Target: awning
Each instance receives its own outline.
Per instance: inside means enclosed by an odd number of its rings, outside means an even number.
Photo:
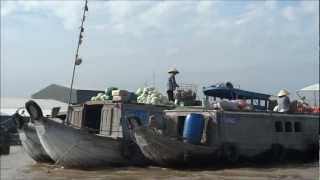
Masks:
[[[319,91],[319,83],[317,83],[312,85],[311,85],[303,88],[297,91]]]

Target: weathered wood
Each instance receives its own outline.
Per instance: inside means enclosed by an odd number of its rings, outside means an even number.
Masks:
[[[158,134],[155,130],[141,127],[134,130],[134,134],[135,140],[145,157],[149,158],[148,159],[161,165],[173,165],[188,162],[188,159],[192,159],[193,164],[194,163],[199,160],[202,160],[214,154],[216,150],[212,147],[208,147],[200,145],[195,145],[187,143],[182,142],[176,139],[168,137]]]
[[[42,146],[40,142],[40,140],[36,132],[36,130],[33,123],[29,122],[30,123],[24,124],[22,128],[18,129],[19,135],[22,145],[24,149],[31,158],[37,162],[46,163],[53,163],[53,161],[46,152]]]
[[[128,164],[128,160],[122,156],[121,141],[107,137],[97,136],[97,135],[88,133],[86,130],[80,129],[75,129],[53,121],[47,118],[43,118],[39,121],[37,121],[36,129],[37,133],[40,138],[40,141],[44,148],[48,153],[51,158],[56,162],[56,164],[68,167],[84,168],[99,167],[114,165],[124,165]]]
[[[275,145],[280,146],[287,151],[296,151],[302,153],[312,151],[312,152],[317,151],[318,147],[319,119],[319,115],[313,114],[292,114],[269,112],[250,112],[228,111],[210,110],[195,108],[184,108],[165,111],[168,118],[168,127],[171,128],[164,132],[171,136],[177,136],[177,127],[178,117],[184,117],[191,113],[202,113],[207,119],[211,117],[211,120],[207,127],[206,134],[206,140],[209,146],[222,148],[225,143],[233,144],[236,148],[238,154],[242,156],[252,158],[272,149]],[[282,123],[282,130],[278,133],[275,127],[277,122]],[[285,124],[290,124],[291,129],[286,130]],[[295,124],[300,125],[300,130],[295,129]]]

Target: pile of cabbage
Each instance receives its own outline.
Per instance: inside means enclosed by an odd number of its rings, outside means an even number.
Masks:
[[[168,98],[167,97],[163,95],[159,92],[153,87],[146,87],[144,88],[139,88],[136,92],[137,98],[137,102],[140,103],[148,104],[159,105],[165,105],[169,104]]]
[[[104,93],[99,93],[95,96],[91,97],[91,101],[99,101],[108,100],[112,100],[113,96],[112,98],[112,91],[114,90],[118,90],[118,88],[116,87],[110,87],[106,89]]]

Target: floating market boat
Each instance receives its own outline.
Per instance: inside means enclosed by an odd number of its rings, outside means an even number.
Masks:
[[[141,118],[147,123],[150,115],[156,115],[161,116],[165,107],[148,105],[132,104],[113,103],[109,101],[99,101],[97,102],[88,102],[84,104],[70,106],[68,118],[68,125],[58,122],[53,118],[43,117],[36,115],[40,118],[35,119],[35,127],[41,143],[48,155],[54,160],[56,164],[67,167],[84,168],[93,168],[109,166],[143,165],[147,162],[138,147],[132,142],[128,125],[126,119],[132,116],[137,116]],[[41,110],[39,106],[35,103],[30,103],[29,109],[36,109]]]
[[[34,126],[37,132],[37,137],[39,137],[41,143],[45,150],[48,154],[55,162],[55,164],[68,167],[88,168],[95,167],[107,166],[112,165],[123,165],[129,163],[121,154],[121,142],[122,141],[106,137],[98,136],[94,134],[89,133],[88,130],[80,129],[76,129],[70,126],[66,126],[65,124],[57,122],[55,119],[43,117],[41,111],[40,107],[33,101],[29,101],[27,104],[27,109],[31,109],[36,111],[35,126]]]
[[[202,155],[209,160],[218,162],[235,163],[240,159],[247,160],[259,160],[275,162],[287,160],[318,159],[319,155],[318,136],[319,138],[319,114],[311,113],[308,114],[291,111],[288,113],[281,113],[270,111],[269,107],[271,104],[268,98],[270,95],[246,91],[235,90],[229,87],[219,87],[206,94],[214,97],[218,97],[222,99],[233,99],[228,92],[234,92],[237,94],[236,99],[242,99],[256,108],[250,110],[244,109],[232,110],[214,109],[210,107],[180,107],[170,110],[165,110],[166,115],[164,119],[166,128],[162,130],[162,134],[157,133],[157,130],[142,128],[138,128],[134,130],[134,134],[136,142],[143,153],[147,158],[161,165],[171,165],[176,162],[195,163],[200,159],[194,158],[184,159],[185,154],[190,154],[189,157],[193,155]],[[191,133],[191,138],[193,136],[202,137],[195,143],[185,143],[186,133],[190,127],[195,127],[193,131],[198,132],[197,135]],[[201,114],[204,118],[204,125],[197,126],[199,119],[192,120],[196,126],[190,125],[189,114]]]
[[[170,137],[158,134],[158,132],[153,129],[141,127],[134,129],[134,133],[135,141],[141,150],[145,157],[154,162],[160,165],[169,166],[183,165],[183,164],[191,162],[193,165],[197,163],[203,162],[208,160],[208,157],[212,156],[215,152],[216,149],[202,145],[196,145],[188,143],[183,142],[175,138]]]
[[[236,162],[241,156],[245,159],[261,159],[276,161],[280,161],[292,158],[308,158],[312,156],[318,158],[318,154],[319,148],[318,144],[319,130],[319,114],[290,114],[265,111],[264,112],[258,111],[246,112],[248,111],[233,111],[211,110],[200,108],[190,108],[184,107],[164,112],[167,114],[167,125],[166,136],[183,137],[184,126],[186,117],[192,113],[198,113],[203,115],[206,121],[204,127],[202,140],[207,146],[218,150],[216,155],[221,161]]]

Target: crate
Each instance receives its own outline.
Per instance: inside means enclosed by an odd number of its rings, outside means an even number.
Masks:
[[[113,90],[112,92],[112,96],[128,96],[128,91],[126,90]]]
[[[127,102],[128,100],[128,96],[113,96],[113,101],[118,102]]]

